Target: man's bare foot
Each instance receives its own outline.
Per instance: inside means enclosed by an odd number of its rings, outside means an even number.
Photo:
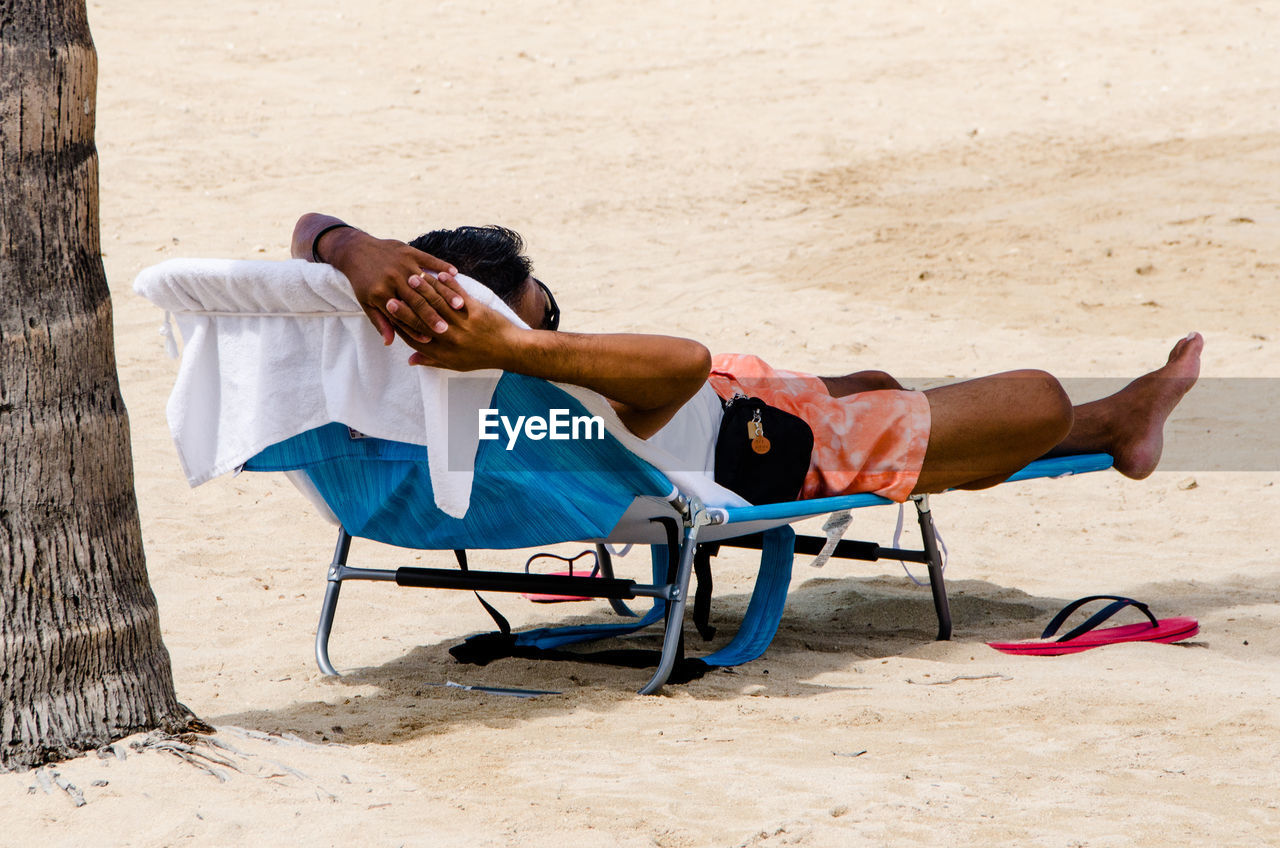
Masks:
[[[1202,335],[1193,332],[1176,344],[1170,352],[1166,365],[1137,379],[1106,401],[1113,401],[1110,427],[1113,441],[1110,449],[1116,470],[1132,479],[1143,479],[1154,471],[1162,455],[1164,424],[1173,410],[1198,379],[1203,341]]]

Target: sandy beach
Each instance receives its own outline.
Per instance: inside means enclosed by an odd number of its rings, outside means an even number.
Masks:
[[[83,807],[33,773],[0,775],[0,845],[732,846],[1259,846],[1280,844],[1279,440],[1272,432],[1280,357],[1280,9],[1258,2],[1087,0],[1073,4],[832,2],[544,0],[505,4],[229,0],[214,6],[142,0],[88,3],[99,60],[101,227],[149,572],[180,699],[219,731],[213,775],[161,750],[129,746],[52,767],[84,793]],[[1167,465],[1140,483],[1110,472],[936,497],[932,507],[948,547],[956,638],[934,643],[931,598],[893,563],[797,565],[782,629],[762,660],[641,698],[643,671],[510,659],[479,667],[455,664],[447,649],[491,624],[472,595],[353,583],[345,587],[331,648],[341,679],[319,674],[311,650],[333,532],[282,476],[248,474],[187,487],[163,415],[178,363],[165,357],[158,310],[130,290],[139,270],[170,257],[287,258],[292,223],[305,211],[328,211],[379,235],[409,238],[434,227],[499,222],[524,234],[538,275],[556,290],[566,330],[665,332],[814,373],[880,368],[920,385],[1028,366],[1064,376],[1074,397],[1154,368],[1189,330],[1205,334],[1202,382],[1170,421]],[[1117,645],[1061,658],[1006,657],[984,643],[1033,637],[1067,600],[1099,592],[1139,597],[1161,616],[1195,616],[1203,629],[1191,643]],[[716,560],[715,647],[734,631],[755,577],[749,553],[729,550]],[[517,627],[606,617],[605,602],[540,607],[513,595],[495,600]],[[452,557],[355,542],[352,564],[452,566]],[[889,543],[896,511],[858,510],[849,537]],[[446,682],[560,691],[528,701],[462,690]],[[518,568],[528,553],[479,552],[477,567]],[[644,573],[646,553],[621,559],[623,573]]]

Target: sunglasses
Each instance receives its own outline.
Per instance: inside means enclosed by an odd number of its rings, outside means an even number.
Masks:
[[[533,282],[543,291],[546,297],[546,307],[543,319],[543,328],[554,331],[557,330],[560,322],[560,310],[552,292],[546,285],[536,278],[533,278]]]

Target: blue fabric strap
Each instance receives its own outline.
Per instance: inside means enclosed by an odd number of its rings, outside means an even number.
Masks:
[[[707,665],[719,667],[742,665],[762,655],[773,639],[779,626],[788,592],[794,555],[795,532],[787,525],[767,531],[763,534],[760,568],[752,595],[742,622],[734,638],[723,648],[701,659]]]
[[[742,622],[735,636],[726,646],[699,660],[703,664],[715,667],[737,666],[752,661],[763,654],[777,633],[788,593],[794,554],[795,533],[788,525],[767,531],[763,535],[760,568],[752,595]],[[657,600],[647,614],[638,621],[616,624],[583,625],[535,629],[515,634],[515,644],[547,649],[630,634],[659,621],[665,615],[665,601]],[[654,582],[665,582],[668,559],[666,545],[654,545],[652,549]]]

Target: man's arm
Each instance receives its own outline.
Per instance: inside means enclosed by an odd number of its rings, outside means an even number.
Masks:
[[[487,306],[463,293],[464,308],[455,310],[448,301],[454,291],[438,281],[418,276],[410,282],[448,325],[448,331],[433,337],[429,344],[409,342],[415,351],[409,363],[462,371],[493,368],[588,388],[611,400],[623,424],[640,438],[647,438],[657,432],[706,382],[711,362],[709,351],[697,341],[667,336],[636,334],[580,334],[520,328]]]
[[[443,322],[408,283],[408,279],[425,271],[440,274],[447,287],[455,289],[454,302],[458,300],[462,291],[453,278],[457,271],[453,266],[396,240],[378,239],[332,216],[306,212],[296,223],[291,242],[291,254],[294,258],[326,262],[341,270],[350,280],[356,298],[386,344],[391,344],[396,330],[421,342],[432,337],[429,327],[440,333]]]

